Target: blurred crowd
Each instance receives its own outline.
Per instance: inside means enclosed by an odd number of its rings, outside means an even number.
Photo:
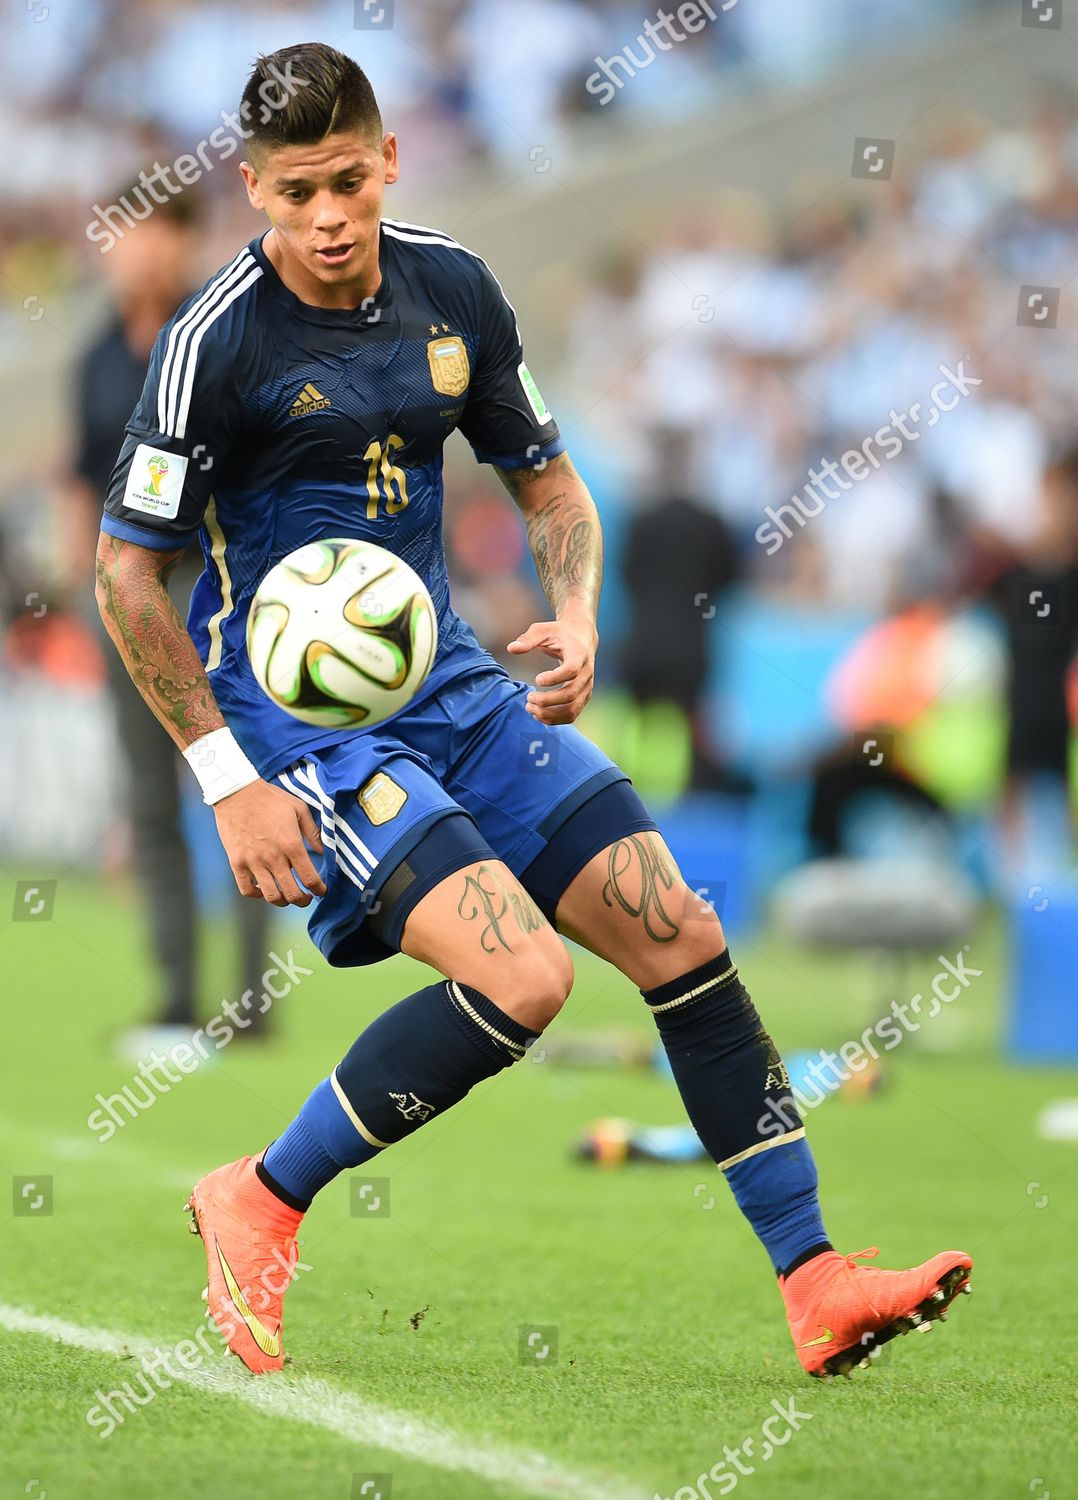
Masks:
[[[758,584],[853,608],[887,609],[907,598],[959,586],[971,542],[1019,551],[1034,544],[1045,522],[1042,477],[1049,460],[1078,442],[1078,361],[1053,292],[1072,278],[1078,249],[1078,116],[1073,98],[1050,89],[1022,128],[1002,132],[973,117],[951,119],[919,161],[887,183],[851,183],[810,205],[791,204],[785,222],[750,195],[721,194],[685,210],[648,254],[616,246],[572,319],[569,355],[574,396],[587,415],[612,489],[631,503],[650,502],[674,486],[723,519],[734,532],[747,569]],[[861,464],[786,515],[783,530],[767,519],[805,491],[821,463],[862,447],[885,423],[899,435],[876,445],[877,463]],[[948,373],[959,376],[962,395],[949,388],[932,414],[931,392]]]
[[[462,159],[526,160],[530,147],[548,145],[580,116],[598,115],[603,93],[586,85],[598,62],[637,40],[644,22],[663,8],[629,0],[271,0],[257,6],[225,6],[214,0],[13,0],[5,19],[5,87],[0,98],[0,130],[21,145],[10,161],[4,190],[9,212],[20,218],[31,208],[58,224],[165,151],[190,151],[237,102],[240,83],[256,54],[316,36],[356,56],[370,76],[386,116],[407,146],[410,169],[417,175],[443,173]],[[869,56],[985,5],[983,0],[952,0],[942,9],[928,0],[816,0],[810,9],[796,0],[720,0],[718,18],[667,50],[662,70],[642,71],[614,106],[619,128],[661,117],[686,118],[714,101],[717,92],[773,85],[777,77],[799,86],[838,66],[846,55]]]

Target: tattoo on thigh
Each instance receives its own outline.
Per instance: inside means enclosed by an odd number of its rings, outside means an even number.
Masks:
[[[514,919],[520,931],[525,934],[535,930],[546,924],[546,919],[524,891],[519,892],[510,890],[508,894]]]
[[[465,921],[485,921],[480,936],[480,945],[486,953],[495,953],[499,946],[510,954],[513,949],[504,929],[511,917],[520,933],[526,934],[546,924],[546,919],[523,891],[508,889],[495,870],[484,864],[480,866],[475,875],[469,874],[464,877],[464,888],[457,906],[458,915]]]
[[[681,927],[669,914],[663,905],[663,893],[674,890],[678,880],[676,868],[652,834],[629,836],[614,843],[608,851],[608,877],[602,889],[603,902],[609,907],[618,906],[631,917],[640,919],[648,937],[655,942],[669,942],[678,936]]]

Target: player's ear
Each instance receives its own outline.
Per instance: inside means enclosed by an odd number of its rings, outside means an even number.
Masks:
[[[382,142],[382,151],[385,164],[385,175],[384,180],[386,184],[396,183],[399,176],[399,165],[396,135],[391,132],[385,135]]]
[[[240,165],[240,169],[251,205],[257,210],[265,212],[265,204],[256,170],[250,162],[244,160]]]

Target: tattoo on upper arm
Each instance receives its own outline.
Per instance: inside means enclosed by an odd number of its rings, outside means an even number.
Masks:
[[[502,483],[514,499],[519,499],[526,490],[537,485],[548,485],[553,477],[566,483],[581,481],[569,454],[564,452],[549,459],[545,458],[536,463],[509,470],[494,466]]]
[[[483,863],[474,875],[466,874],[457,910],[464,921],[481,921],[485,923],[480,932],[480,945],[484,951],[493,955],[499,948],[512,954],[513,949],[505,930],[511,918],[520,933],[525,935],[547,924],[546,919],[523,890],[509,889],[495,870]]]
[[[179,550],[162,555],[102,532],[96,559],[97,593],[102,616],[137,688],[162,723],[174,725],[188,743],[221,726],[224,722],[195,647],[167,590],[168,580],[183,554]]]
[[[664,893],[675,890],[679,877],[677,870],[661,843],[653,833],[631,835],[615,842],[608,850],[607,878],[602,890],[602,899],[608,907],[618,906],[629,916],[640,920],[648,937],[655,942],[667,943],[678,936],[681,927],[667,910],[663,899]]]

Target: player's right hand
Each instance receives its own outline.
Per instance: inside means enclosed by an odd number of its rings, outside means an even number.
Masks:
[[[319,828],[309,806],[289,793],[259,779],[213,805],[218,831],[241,895],[264,900],[277,907],[309,905],[314,896],[325,896],[326,887],[308,854],[306,844],[317,854],[324,853]]]

